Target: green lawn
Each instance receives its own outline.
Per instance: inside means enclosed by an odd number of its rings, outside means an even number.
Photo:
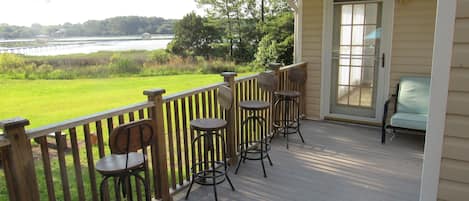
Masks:
[[[220,82],[224,79],[218,74],[196,74],[192,75],[159,76],[153,77],[112,78],[108,79],[88,79],[66,80],[16,80],[0,79],[0,119],[5,119],[19,116],[29,119],[32,125],[27,128],[32,128],[37,127],[103,111],[110,109],[124,106],[146,100],[146,96],[143,95],[143,90],[147,89],[158,88],[166,89],[166,95],[214,83]]]

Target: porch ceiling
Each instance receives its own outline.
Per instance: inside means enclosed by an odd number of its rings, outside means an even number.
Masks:
[[[263,200],[280,201],[291,200],[306,201],[310,200],[321,201],[372,201],[419,200],[420,179],[424,140],[421,136],[399,135],[392,141],[385,145],[381,145],[379,137],[380,130],[376,128],[352,126],[327,122],[305,121],[302,126],[302,131],[306,144],[302,145],[300,140],[295,136],[290,136],[290,150],[285,149],[285,142],[283,137],[274,138],[271,154],[274,166],[270,167],[266,161],[267,178],[263,177],[260,163],[256,161],[248,161],[240,167],[238,175],[233,175],[234,167],[230,168],[230,176],[237,190],[233,193],[226,182],[218,186],[217,185],[219,200]],[[213,188],[195,185],[188,200],[213,200]],[[186,188],[174,196],[174,200],[184,200]]]

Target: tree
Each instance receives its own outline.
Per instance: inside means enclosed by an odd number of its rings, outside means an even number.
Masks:
[[[217,22],[217,27],[224,28],[223,39],[224,43],[229,43],[229,54],[231,59],[238,63],[244,63],[254,61],[254,56],[257,51],[259,43],[264,36],[269,34],[264,26],[270,22],[285,13],[291,13],[291,9],[287,5],[286,1],[282,0],[196,0],[199,6],[206,8],[206,12],[209,19],[213,21]],[[275,32],[276,30],[269,29],[268,31],[272,31]]]
[[[219,48],[212,46],[215,43],[220,43],[221,39],[220,31],[215,27],[208,23],[208,21],[202,17],[197,15],[193,12],[188,14],[175,24],[174,30],[175,34],[173,41],[169,44],[168,49],[172,52],[179,55],[186,56],[203,56],[207,58],[211,56],[219,55],[219,51],[223,51],[223,48]]]
[[[272,62],[279,63],[289,64],[293,63],[294,39],[293,33],[294,31],[294,17],[292,13],[288,12],[281,15],[273,19],[265,24],[264,29],[265,33],[267,33],[262,39],[259,45],[258,50],[256,54],[256,63],[260,65],[265,65]]]

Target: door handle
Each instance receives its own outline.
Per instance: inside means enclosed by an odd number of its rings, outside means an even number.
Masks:
[[[381,67],[384,68],[385,66],[385,53],[382,54]]]

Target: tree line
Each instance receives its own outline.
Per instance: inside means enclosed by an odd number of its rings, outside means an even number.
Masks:
[[[187,14],[184,18],[176,23],[174,28],[175,38],[168,46],[168,50],[175,54],[188,57],[202,56],[206,58],[223,58],[240,63],[247,63],[254,62],[260,65],[264,65],[268,63],[277,62],[288,64],[293,63],[294,23],[294,17],[293,12],[284,0],[196,0],[199,7],[205,8],[206,16],[200,16],[194,13]]]
[[[89,20],[83,23],[78,23],[74,24],[70,23],[66,23],[59,25],[50,25],[46,26],[38,24],[33,24],[29,27],[4,24],[0,24],[0,38],[6,39],[27,38],[31,38],[40,35],[47,35],[53,37],[69,37],[92,36],[112,36],[135,35],[139,35],[144,33],[159,34],[172,34],[174,23],[178,20],[170,19],[166,19],[159,17],[120,16],[106,19],[104,20]]]

